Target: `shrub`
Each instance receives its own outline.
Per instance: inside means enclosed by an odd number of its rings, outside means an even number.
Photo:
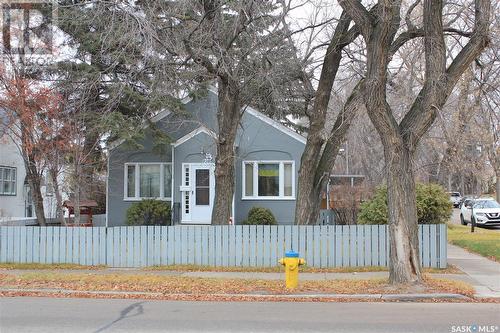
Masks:
[[[139,202],[134,203],[128,208],[127,213],[127,225],[171,225],[171,210],[170,203],[163,201],[151,199],[146,199]]]
[[[270,209],[259,207],[254,207],[252,208],[251,208],[248,214],[248,218],[242,222],[242,224],[249,225],[276,225],[277,223],[276,219],[275,218]]]
[[[434,184],[426,184],[416,183],[416,197],[418,224],[434,224],[445,223],[450,218],[452,211],[452,206],[448,195],[441,186]],[[388,219],[387,198],[387,189],[385,185],[377,189],[372,199],[361,204],[360,211],[358,218],[358,224],[387,224]]]
[[[361,203],[360,207],[360,211],[358,215],[358,224],[387,224],[388,219],[387,198],[387,189],[385,186],[381,186],[376,190],[374,195],[371,200]]]

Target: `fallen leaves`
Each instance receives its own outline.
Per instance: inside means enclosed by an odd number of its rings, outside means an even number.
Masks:
[[[462,294],[471,297],[473,293],[473,288],[462,282],[439,279],[425,278],[423,285],[419,285],[418,289],[405,287],[396,287],[388,285],[386,279],[327,280],[311,281],[301,281],[298,287],[292,291],[286,289],[284,281],[276,280],[205,278],[177,276],[151,275],[110,274],[101,272],[91,273],[37,272],[29,272],[20,274],[0,274],[0,286],[6,288],[35,289],[58,289],[80,291],[84,293],[90,291],[109,291],[159,293],[164,296],[180,295],[202,296],[218,294],[242,295],[244,294],[269,295],[312,294],[375,294],[430,293],[441,292]]]

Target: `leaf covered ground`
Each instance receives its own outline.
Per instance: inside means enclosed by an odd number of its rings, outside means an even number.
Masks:
[[[188,295],[231,294],[281,295],[298,294],[388,294],[411,293],[456,293],[468,296],[473,296],[473,288],[466,283],[448,280],[426,277],[422,285],[409,287],[389,286],[386,279],[342,280],[301,281],[296,289],[292,291],[286,289],[284,281],[276,280],[227,279],[219,278],[202,278],[175,276],[144,275],[98,274],[92,273],[29,272],[21,274],[0,273],[0,288],[38,289],[60,289],[80,291],[111,291],[159,293],[163,295],[183,294]]]

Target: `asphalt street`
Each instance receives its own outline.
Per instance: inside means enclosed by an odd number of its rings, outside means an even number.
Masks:
[[[499,332],[500,320],[500,304],[448,303],[308,303],[250,302],[202,302],[156,301],[115,299],[35,298],[26,297],[22,298],[0,298],[0,333],[17,332],[95,332],[287,332],[458,332],[458,328],[478,329],[487,327],[489,332]]]

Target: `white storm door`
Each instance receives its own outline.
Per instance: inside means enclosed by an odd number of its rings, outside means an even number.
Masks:
[[[189,209],[190,217],[189,221],[183,221],[184,223],[203,224],[211,224],[211,219],[215,190],[215,185],[214,168],[213,164],[209,165],[203,164],[190,164],[189,181],[190,186],[189,197]]]

